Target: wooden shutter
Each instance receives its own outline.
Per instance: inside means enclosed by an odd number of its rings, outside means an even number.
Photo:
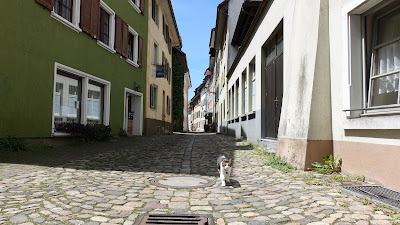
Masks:
[[[145,0],[140,0],[140,6],[141,14],[144,15],[145,7]]]
[[[123,20],[122,23],[122,53],[120,54],[126,58],[128,58],[128,53],[129,43],[128,45],[129,39],[129,32],[127,22],[126,24]]]
[[[100,0],[81,0],[81,20],[80,22],[82,30],[87,33],[93,37],[99,39],[100,16]]]
[[[129,35],[128,26],[120,17],[116,15],[115,26],[116,26],[115,33],[115,50],[123,56],[127,58],[128,56],[128,45]]]
[[[53,0],[36,0],[36,2],[40,4],[44,7],[50,10],[53,10],[54,4],[53,6],[54,2]]]
[[[117,15],[116,14],[115,21],[115,28],[116,26],[115,33],[115,49],[118,53],[122,54],[122,22],[123,22],[121,18]]]
[[[138,64],[141,68],[143,65],[143,40],[141,36],[139,36],[138,39]]]

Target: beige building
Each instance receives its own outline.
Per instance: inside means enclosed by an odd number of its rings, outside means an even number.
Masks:
[[[148,9],[149,11],[148,23],[147,60],[146,92],[144,128],[146,135],[168,133],[172,132],[172,72],[172,48],[176,47],[180,48],[182,45],[171,2],[170,0],[150,0]]]

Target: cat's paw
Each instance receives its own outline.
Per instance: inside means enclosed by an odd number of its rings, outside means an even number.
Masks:
[[[226,185],[226,183],[224,182],[222,182],[221,186],[225,187]]]

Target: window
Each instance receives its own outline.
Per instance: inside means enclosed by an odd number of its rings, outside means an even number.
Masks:
[[[235,118],[238,117],[239,114],[238,113],[239,106],[238,108],[239,100],[239,77],[236,82],[235,93]]]
[[[157,101],[157,91],[158,87],[155,85],[150,85],[150,108],[155,109],[156,109]]]
[[[52,17],[65,25],[78,32],[82,31],[79,26],[80,20],[80,10],[81,0],[54,0],[54,3],[53,8],[51,14]]]
[[[109,117],[109,89],[110,83],[101,79],[85,73],[76,70],[60,64],[56,63],[56,68],[53,105],[53,132],[60,132],[62,127],[66,123],[80,123],[84,124],[88,123],[97,124],[103,124],[108,125]],[[87,93],[87,97],[84,95],[81,93]]]
[[[115,29],[115,12],[102,1],[100,1],[100,20],[99,37],[98,44],[113,53],[115,53],[114,47]]]
[[[376,19],[374,19],[374,36],[371,69],[372,73],[370,77],[369,88],[370,92],[369,101],[369,107],[383,106],[388,105],[399,105],[399,87],[400,65],[400,9],[398,6],[397,9],[389,12],[385,11],[380,15],[378,14]]]
[[[166,109],[168,116],[170,113],[170,99],[168,95],[167,98],[167,107],[166,105],[167,109]]]
[[[242,110],[242,114],[245,114],[247,111],[248,107],[248,103],[247,98],[248,100],[247,91],[247,69],[245,69],[242,74]]]
[[[54,12],[61,16],[65,19],[70,22],[72,22],[72,11],[73,13],[72,7],[73,1],[71,0],[54,0]]]
[[[104,98],[104,85],[91,81],[89,81],[88,90],[87,111],[87,122],[93,124],[100,124],[102,123]]]
[[[141,1],[140,3],[141,0],[128,0],[128,1],[135,10],[139,13],[141,13],[141,7],[140,9],[141,5]]]
[[[129,30],[128,45],[128,55],[127,62],[135,66],[136,67],[138,67],[138,34],[134,29],[129,26]]]
[[[349,54],[344,54],[345,60],[343,79],[347,80],[348,88],[344,89],[346,98],[344,103],[346,109],[353,109],[347,113],[348,118],[357,118],[369,113],[375,113],[399,111],[400,106],[399,91],[400,63],[400,7],[397,0],[386,0],[376,5],[366,4],[360,5],[352,9],[347,9],[348,18],[342,22],[347,24],[347,29],[343,31],[349,36],[348,42],[343,51]],[[375,127],[382,123],[368,123],[367,127]],[[376,121],[381,120],[377,116]]]
[[[250,109],[253,111],[255,111],[256,107],[256,79],[255,68],[255,64],[254,62],[250,64],[250,70],[252,83],[251,100]]]
[[[156,4],[156,0],[152,0],[152,17],[154,22],[158,25],[159,25],[159,15],[158,17],[159,11],[158,13],[159,8],[158,10],[158,5]]]
[[[110,26],[109,19],[110,21],[110,16],[102,7],[100,10],[100,42],[101,40],[104,44],[109,45],[110,41],[109,43]]]

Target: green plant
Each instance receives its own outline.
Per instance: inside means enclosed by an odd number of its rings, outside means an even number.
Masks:
[[[14,137],[10,136],[7,137],[2,139],[0,139],[0,149],[5,151],[16,152],[29,151],[29,149],[26,143],[23,139],[18,139]]]
[[[119,137],[127,137],[128,135],[125,129],[120,128],[120,130],[118,134]]]
[[[347,203],[340,203],[339,205],[343,207],[348,207],[350,205]]]
[[[314,162],[311,164],[315,167],[314,170],[316,172],[325,174],[340,173],[341,171],[342,159],[341,157],[338,161],[338,157],[334,157],[331,155],[327,157],[323,156],[322,156],[325,162],[325,164],[321,164],[318,162]]]
[[[71,134],[82,138],[82,140],[86,142],[99,141],[104,141],[108,140],[112,137],[111,133],[111,129],[110,126],[108,126],[100,124],[85,124],[87,125],[76,123],[63,123],[56,126],[56,130],[59,131]]]
[[[286,162],[282,161],[280,157],[275,155],[276,154],[272,154],[267,157],[267,162],[266,160],[265,165],[271,166],[271,167],[279,170],[286,173],[292,170],[297,169]]]
[[[353,176],[344,176],[340,174],[334,173],[336,174],[332,174],[329,178],[329,182],[343,182],[356,181],[360,181],[365,182],[365,177],[363,176],[357,176],[359,175]]]
[[[172,106],[173,126],[173,130],[177,132],[181,132],[183,131],[183,127],[184,95],[184,83],[185,69],[186,69],[182,63],[181,59],[178,56],[176,51],[173,51],[172,58]]]
[[[364,197],[364,199],[362,203],[365,205],[367,205],[371,203],[372,199],[372,197],[369,198],[369,199],[366,197]]]

